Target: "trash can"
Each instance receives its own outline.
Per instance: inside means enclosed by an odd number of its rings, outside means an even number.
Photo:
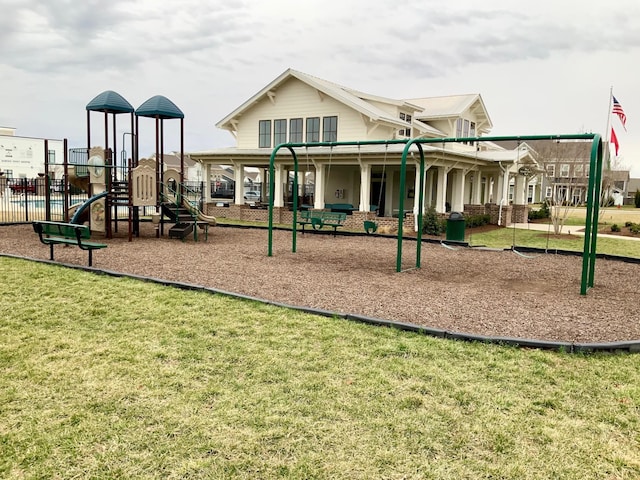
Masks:
[[[465,238],[465,220],[463,214],[459,212],[451,212],[447,220],[446,225],[446,241],[453,241],[464,242]]]

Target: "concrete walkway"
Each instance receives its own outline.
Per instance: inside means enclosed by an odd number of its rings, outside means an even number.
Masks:
[[[544,223],[519,223],[510,225],[506,228],[514,228],[527,230],[544,231],[553,234],[553,224]],[[564,226],[562,230],[562,234],[570,234],[584,236],[585,232],[585,225],[571,225],[569,226]],[[598,238],[609,238],[623,240],[640,241],[640,237],[635,237],[620,235],[615,235],[598,233]]]

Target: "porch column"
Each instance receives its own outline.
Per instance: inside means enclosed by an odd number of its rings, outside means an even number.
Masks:
[[[514,204],[519,205],[526,205],[526,176],[519,174],[517,174],[515,179],[514,194]]]
[[[299,204],[303,203],[305,192],[305,190],[306,174],[304,170],[299,170],[298,173],[298,192],[297,192],[299,199]]]
[[[283,183],[285,180],[285,171],[284,166],[280,164],[276,164],[274,168],[275,173],[274,178],[275,182],[275,186],[273,194],[273,203],[274,207],[284,207],[283,188]]]
[[[425,210],[432,205],[433,195],[433,185],[434,177],[433,170],[427,170],[425,173],[425,195],[424,199],[425,203]]]
[[[505,172],[501,172],[498,177],[493,187],[493,191],[494,193],[493,198],[496,205],[508,205],[509,196],[509,175],[505,174]]]
[[[261,184],[260,189],[260,197],[263,203],[264,202],[265,202],[267,190],[268,182],[268,176],[267,172],[270,170],[261,167],[260,172],[260,180]]]
[[[235,183],[234,202],[236,205],[240,205],[244,204],[244,168],[243,164],[239,163],[234,163],[234,179]]]
[[[452,186],[452,191],[451,210],[453,211],[462,212],[464,209],[464,193],[465,175],[465,171],[461,169],[456,169],[455,175],[454,182]]]
[[[315,165],[315,183],[314,187],[315,191],[314,198],[314,208],[319,210],[324,209],[325,204],[324,200],[325,196],[325,184],[326,180],[325,173],[325,168],[323,164],[317,163]]]
[[[436,199],[436,203],[435,208],[437,213],[445,213],[446,209],[445,205],[446,201],[447,180],[448,174],[446,168],[442,167],[438,167],[437,172]]]
[[[420,183],[420,165],[417,163],[416,168],[414,185],[413,212],[417,219],[417,217],[419,210]],[[424,204],[422,213],[424,213]],[[426,169],[425,171],[425,178],[426,176]]]
[[[371,166],[368,164],[362,164],[360,167],[360,198],[359,211],[364,212],[368,212],[370,209],[371,176]]]
[[[204,170],[204,187],[203,198],[205,202],[211,201],[211,165],[212,164],[208,163],[203,164]]]
[[[478,170],[474,172],[471,203],[477,205],[482,204],[482,172]]]

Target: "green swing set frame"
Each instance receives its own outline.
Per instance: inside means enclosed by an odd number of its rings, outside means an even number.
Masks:
[[[591,140],[590,171],[596,173],[589,176],[587,198],[586,225],[582,258],[581,295],[586,295],[588,290],[594,285],[598,219],[599,215],[599,200],[601,192],[603,157],[603,138],[598,134],[583,134],[503,136],[481,137],[415,138],[400,140],[387,140],[286,143],[277,145],[273,150],[270,157],[269,176],[268,251],[268,256],[273,256],[273,220],[275,181],[275,163],[277,152],[285,148],[292,154],[294,166],[294,192],[298,192],[298,158],[295,148],[309,148],[347,146],[380,145],[404,144],[401,162],[399,195],[398,199],[399,211],[404,211],[404,192],[406,188],[407,157],[412,147],[416,147],[420,156],[420,187],[418,197],[418,226],[416,246],[416,259],[415,268],[421,268],[421,256],[424,198],[425,157],[422,145],[436,143],[486,142],[544,140]],[[402,273],[403,219],[399,214],[397,232],[396,271]],[[292,243],[292,252],[296,253],[298,200],[297,195],[293,195]]]

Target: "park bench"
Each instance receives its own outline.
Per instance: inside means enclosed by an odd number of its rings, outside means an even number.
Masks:
[[[350,203],[325,203],[325,209],[329,210],[332,212],[336,212],[345,213],[351,215],[353,211],[359,210]]]
[[[334,230],[334,237],[338,227],[343,226],[346,219],[346,213],[311,210],[304,210],[299,212],[299,216],[297,220],[297,223],[302,226],[302,232],[304,233],[305,225],[311,225],[314,230],[319,230],[326,226],[332,227]]]
[[[50,260],[54,260],[54,244],[71,245],[77,245],[80,249],[88,251],[88,265],[92,267],[92,251],[98,249],[107,248],[106,244],[94,242],[90,241],[90,231],[89,227],[84,225],[45,221],[37,221],[33,223],[34,231],[38,234],[39,238],[42,243],[50,246]]]

